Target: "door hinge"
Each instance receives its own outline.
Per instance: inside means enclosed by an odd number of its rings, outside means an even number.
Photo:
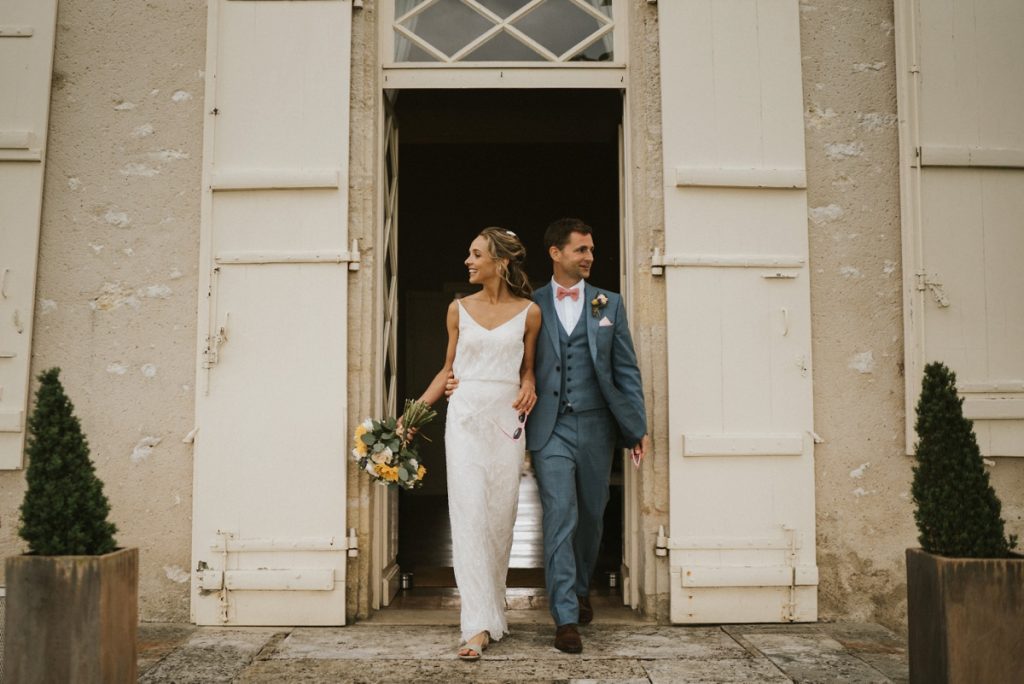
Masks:
[[[359,553],[358,538],[355,528],[349,528],[348,533],[347,541],[348,557],[357,557]]]
[[[922,270],[915,272],[916,286],[916,291],[931,291],[939,307],[945,308],[950,306],[950,302],[943,288],[942,283],[935,279],[936,275],[930,277],[925,271]]]
[[[663,557],[668,555],[668,550],[669,540],[665,532],[664,525],[660,525],[659,528],[655,548],[655,555],[659,557]]]

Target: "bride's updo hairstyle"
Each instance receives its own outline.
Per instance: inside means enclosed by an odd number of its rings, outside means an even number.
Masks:
[[[526,249],[516,234],[511,231],[495,227],[488,227],[480,232],[479,236],[486,238],[488,242],[492,258],[499,262],[499,272],[513,295],[522,298],[530,298],[532,291],[529,279],[524,269]],[[501,261],[505,259],[509,260],[506,267]]]

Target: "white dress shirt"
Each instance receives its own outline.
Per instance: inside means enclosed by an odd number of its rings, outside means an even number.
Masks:
[[[563,327],[567,333],[571,334],[578,322],[585,304],[585,280],[580,280],[574,285],[566,289],[579,291],[579,295],[575,301],[568,295],[559,301],[557,294],[560,285],[552,279],[552,294],[556,313]]]

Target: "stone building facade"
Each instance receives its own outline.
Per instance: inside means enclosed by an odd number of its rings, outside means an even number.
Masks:
[[[913,229],[907,210],[929,212],[928,193],[915,205],[912,156],[934,125],[927,96],[914,100],[913,74],[942,74],[943,61],[925,49],[923,65],[907,41],[922,40],[932,16],[912,2],[812,0],[615,0],[616,48],[625,48],[623,87],[545,84],[520,86],[553,107],[573,102],[573,90],[614,90],[624,104],[622,194],[618,252],[621,277],[604,276],[628,292],[632,328],[642,366],[655,453],[630,478],[623,512],[632,605],[657,621],[682,621],[684,592],[714,586],[685,583],[678,568],[709,565],[657,549],[682,538],[686,520],[672,517],[686,502],[671,490],[693,443],[677,398],[691,359],[684,357],[703,320],[687,316],[686,290],[670,291],[687,266],[657,259],[684,251],[665,246],[680,214],[665,196],[684,191],[735,206],[759,206],[767,216],[780,201],[805,207],[806,260],[794,268],[806,290],[806,321],[798,304],[780,309],[797,337],[805,323],[814,367],[806,401],[809,440],[780,469],[806,457],[811,491],[803,492],[813,531],[802,543],[814,572],[800,585],[817,599],[792,619],[834,618],[877,621],[898,628],[905,620],[904,548],[915,545],[906,416],[912,405],[907,355],[933,353],[909,318],[935,289],[907,270]],[[346,293],[341,407],[345,413],[322,443],[347,448],[349,428],[386,405],[388,359],[382,344],[388,250],[385,240],[389,93],[399,111],[430,113],[407,104],[425,90],[444,91],[463,105],[485,90],[501,126],[505,100],[486,82],[416,87],[415,73],[388,74],[384,47],[395,12],[390,0],[282,2],[155,0],[144,3],[61,1],[57,4],[48,120],[41,162],[0,161],[0,175],[14,164],[44,163],[40,219],[16,227],[39,235],[27,374],[57,365],[82,421],[124,545],[141,547],[140,610],[143,621],[207,621],[195,604],[207,592],[196,562],[195,516],[203,516],[204,471],[228,479],[223,497],[250,486],[264,462],[239,456],[221,470],[203,471],[204,381],[208,336],[217,332],[207,305],[213,263],[206,235],[217,200],[210,140],[211,117],[234,115],[221,100],[211,102],[209,39],[228,42],[211,19],[247,5],[273,5],[282,12],[333,5],[350,20],[343,174],[334,185],[314,179],[321,191],[345,194],[347,233],[341,243],[359,270],[343,268]],[[751,35],[795,36],[779,53],[794,59],[777,67],[763,63],[748,85],[770,104],[772,90],[797,93],[801,124],[783,143],[802,142],[804,178],[764,199],[751,186],[725,181],[691,183],[669,177],[687,164],[667,142],[666,126],[692,127],[679,134],[697,139],[727,134],[731,112],[718,111],[716,131],[695,131],[686,92],[666,95],[669,82],[699,89],[701,63],[666,62],[666,55],[688,55],[687,26],[706,12],[721,21],[755,20]],[[334,480],[343,533],[330,543],[343,564],[338,622],[366,617],[387,601],[394,512],[386,496],[348,463]],[[1018,406],[1006,416],[982,415],[990,473],[1011,532],[1024,532],[1024,466]],[[0,471],[0,552],[22,552],[15,525],[25,484],[21,461],[6,454],[6,470]],[[1024,126],[982,121],[1005,132],[1011,143],[972,146],[1010,150],[1005,162],[981,164],[1010,188],[1019,187]],[[976,378],[968,361],[950,358],[961,379],[990,386],[976,397],[1016,403],[1020,390],[996,384],[1024,378],[1008,361],[1000,378]],[[999,325],[1011,355],[1023,356],[1024,315],[1006,291]],[[716,70],[749,56],[727,36],[709,48]],[[467,226],[432,234],[458,264]],[[274,435],[291,434],[298,469],[307,427],[277,422]],[[276,417],[245,405],[246,414],[230,418],[257,431]],[[266,367],[245,370],[252,392],[281,378]],[[988,90],[954,79],[942,87],[983,102]],[[20,18],[19,2],[7,2],[0,24],[26,25],[47,17]],[[227,321],[222,363],[246,336]],[[320,79],[323,65],[296,64],[293,79]],[[1020,49],[996,40],[995,61],[1020,59]],[[425,123],[402,119],[401,130],[422,143]],[[252,34],[268,43],[295,38],[284,28]],[[1022,256],[1019,220],[1002,248]],[[18,373],[4,375],[6,403],[18,397]],[[1020,85],[1007,80],[994,90],[1020,103]],[[32,37],[0,37],[0,48],[46,36],[38,24]],[[731,534],[710,524],[688,534],[702,539]],[[292,329],[282,340],[316,338],[323,330]],[[299,288],[289,294],[296,310],[309,304],[311,294]],[[1021,27],[1022,14],[1005,1],[1003,20]],[[537,135],[566,133],[546,118]],[[308,347],[287,343],[281,354],[300,357]],[[967,275],[1001,272],[995,262]],[[957,308],[957,292],[948,280],[945,292]],[[298,113],[286,126],[312,125]],[[0,349],[15,337],[0,330]],[[705,387],[683,389],[699,400]],[[322,395],[292,397],[320,404]],[[736,485],[737,507],[748,496]],[[303,486],[286,477],[281,488]]]

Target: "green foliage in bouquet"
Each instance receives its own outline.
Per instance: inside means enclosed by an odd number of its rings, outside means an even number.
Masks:
[[[352,457],[366,473],[383,485],[412,489],[421,486],[426,473],[426,467],[419,461],[417,444],[418,430],[433,420],[437,414],[426,402],[406,400],[401,423],[394,417],[387,417],[377,420],[369,418],[356,427],[353,437]]]
[[[21,523],[19,534],[28,544],[32,555],[101,555],[114,551],[116,526],[108,521],[109,504],[89,456],[89,448],[71,402],[66,395],[59,379],[59,368],[53,368],[40,373],[35,407],[28,421],[29,438],[26,453],[29,461],[26,473],[27,488],[21,508]]]
[[[921,546],[929,553],[951,557],[982,558],[1007,557],[1016,543],[1016,536],[1005,537],[1000,501],[991,486],[970,421],[963,416],[962,399],[957,395],[955,374],[942,363],[930,363],[925,367],[922,391],[917,407],[916,431],[919,440],[914,451],[918,464],[914,469],[912,491]]]

